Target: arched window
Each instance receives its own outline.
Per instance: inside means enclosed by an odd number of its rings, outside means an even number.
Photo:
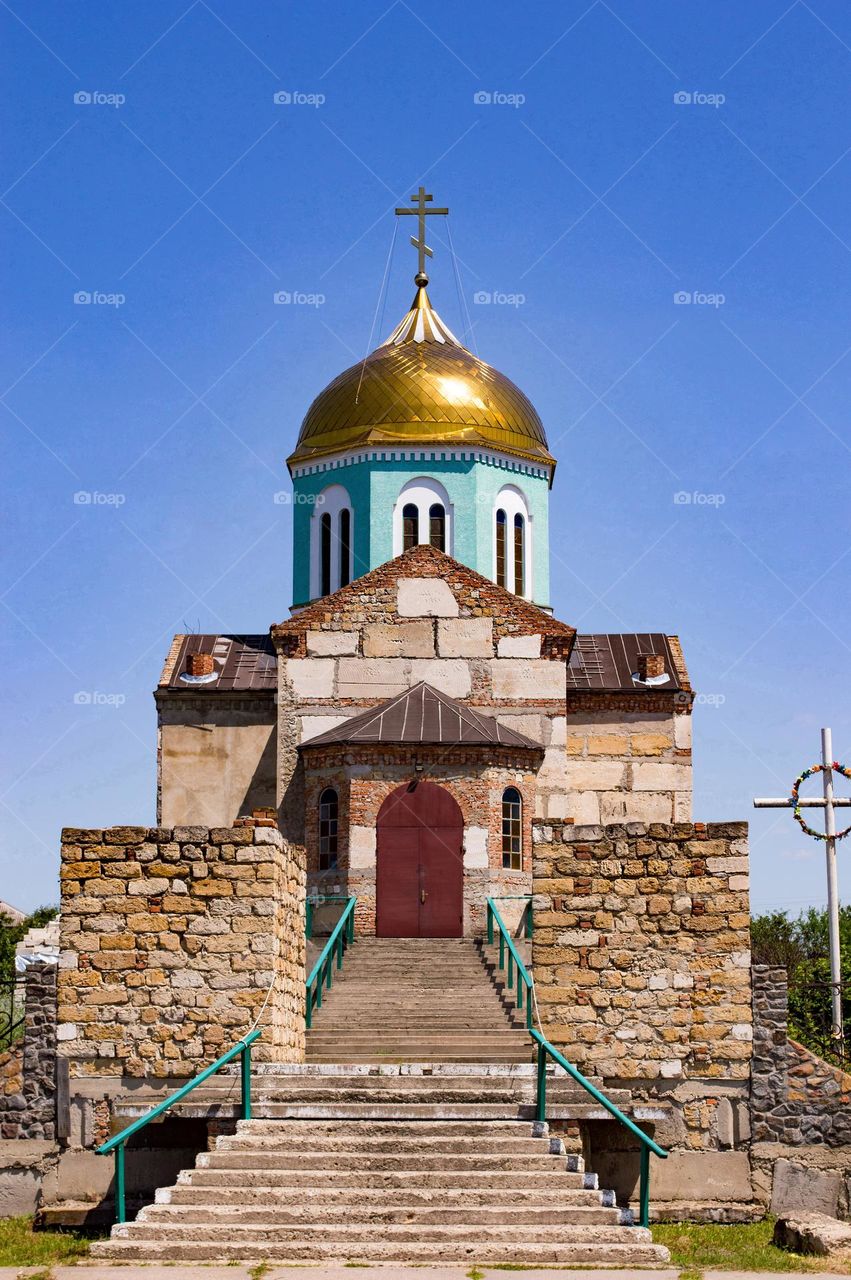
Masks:
[[[346,586],[351,581],[351,510],[345,507],[339,514],[339,583],[340,587]]]
[[[496,583],[501,587],[506,588],[507,540],[507,518],[504,510],[500,509],[496,513]]]
[[[514,593],[520,596],[525,595],[525,518],[520,512],[514,515]]]
[[[327,788],[322,791],[319,801],[319,871],[331,870],[337,868],[338,848],[338,793],[332,788]]]
[[[430,545],[442,551],[446,551],[446,515],[444,506],[440,503],[434,503],[429,510],[429,539]]]
[[[509,787],[503,792],[502,803],[502,864],[504,869],[522,870],[522,798],[516,787]]]
[[[526,599],[532,599],[534,594],[532,551],[531,543],[534,530],[526,495],[517,485],[506,485],[497,493],[494,504],[493,565],[493,579],[499,585]]]
[[[310,528],[310,599],[326,596],[349,583],[353,575],[353,550],[354,516],[351,500],[345,487],[339,484],[331,484],[315,496]]]
[[[394,504],[392,516],[393,555],[397,556],[420,544],[428,544],[448,554],[453,555],[453,528],[454,510],[447,491],[435,477],[421,476],[408,481],[401,487]]]
[[[403,507],[402,515],[403,529],[403,551],[406,551],[419,544],[419,514],[417,506],[411,502]]]
[[[320,522],[320,595],[325,596],[331,593],[331,573],[332,529],[331,517],[329,513],[323,513]]]

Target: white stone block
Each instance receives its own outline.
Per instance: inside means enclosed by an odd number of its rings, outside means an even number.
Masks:
[[[498,723],[528,737],[537,743],[544,744],[545,736],[546,717],[530,713],[517,715],[509,714],[498,714],[496,718]]]
[[[365,657],[416,657],[423,658],[434,657],[435,651],[434,624],[429,620],[396,623],[370,623],[363,630],[363,652]]]
[[[522,636],[506,636],[499,638],[497,652],[499,658],[529,658],[533,659],[540,658],[542,638],[540,634]]]
[[[674,716],[674,741],[675,747],[682,749],[690,749],[692,746],[692,718],[690,715],[680,714]]]
[[[676,1078],[682,1075],[682,1061],[677,1059],[663,1061],[660,1066],[660,1075],[665,1078]]]
[[[566,679],[564,662],[544,659],[498,659],[490,662],[493,698],[498,699],[539,700],[562,699],[566,698]]]
[[[667,990],[669,986],[668,976],[663,973],[658,973],[650,976],[647,987],[651,990]]]
[[[610,791],[625,785],[626,766],[621,761],[589,760],[566,758],[565,769],[568,786],[572,789]]]
[[[565,817],[573,818],[575,826],[597,826],[601,820],[599,796],[594,791],[587,792],[569,793],[563,797],[565,804]],[[558,796],[553,796],[549,802],[557,801]],[[549,811],[548,816],[556,817],[556,814]]]
[[[731,891],[747,891],[749,888],[749,875],[736,874],[729,877],[728,886]]]
[[[484,617],[472,617],[438,621],[437,627],[437,650],[440,657],[493,657],[493,619]]]
[[[464,659],[433,659],[431,660],[411,660],[410,665],[410,685],[424,681],[451,697],[460,699],[469,696],[472,686],[469,664]]]
[[[346,654],[357,654],[358,648],[359,636],[357,632],[347,631],[307,631],[306,636],[306,644],[308,656],[334,656]]]
[[[297,698],[319,698],[332,697],[334,693],[335,660],[328,658],[285,659],[284,676],[291,686]]]
[[[350,717],[342,715],[330,715],[326,716],[303,716],[299,718],[300,726],[300,742],[306,742],[322,733],[335,727]]]
[[[646,762],[634,762],[632,767],[633,771],[633,788],[637,791],[691,791],[691,770],[690,765],[670,763]]]
[[[76,1039],[78,1034],[78,1029],[76,1024],[67,1022],[57,1024],[56,1033],[56,1037],[58,1041],[68,1041]]]
[[[354,825],[350,827],[349,840],[349,864],[351,869],[360,869],[371,868],[376,865],[376,829],[372,827]]]
[[[489,866],[488,853],[488,829],[481,827],[469,826],[464,828],[464,851],[463,864],[466,869],[485,869]]]
[[[692,819],[692,794],[690,790],[675,793],[673,799],[673,820],[676,822],[690,822]]]
[[[669,795],[649,793],[637,794],[632,792],[621,791],[601,794],[600,799],[600,822],[604,824],[630,822],[670,822],[672,818],[672,804]]]
[[[337,691],[339,697],[360,698],[386,698],[402,692],[410,686],[410,660],[398,658],[377,659],[350,657],[342,657],[338,660]]]
[[[567,719],[563,716],[555,716],[550,718],[551,729],[550,744],[554,746],[557,745],[566,746],[567,740]]]
[[[459,607],[458,602],[447,583],[442,578],[400,578],[398,582],[397,599],[397,610],[401,617],[441,617],[448,618],[459,617]]]
[[[733,1025],[730,1030],[730,1036],[736,1040],[745,1041],[751,1041],[753,1038],[753,1031],[751,1023]]]

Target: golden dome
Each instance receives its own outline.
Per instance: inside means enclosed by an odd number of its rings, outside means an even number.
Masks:
[[[455,337],[432,308],[424,285],[419,286],[412,307],[388,339],[365,359],[339,375],[317,396],[304,418],[295,451],[288,460],[288,466],[361,447],[400,446],[417,447],[426,445],[484,447],[554,467],[542,422],[530,401],[511,380],[473,355]]]

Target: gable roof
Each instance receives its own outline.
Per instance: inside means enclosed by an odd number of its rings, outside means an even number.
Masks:
[[[458,617],[493,617],[495,639],[507,636],[542,635],[542,656],[568,657],[576,630],[536,605],[499,586],[489,579],[430,545],[421,544],[374,569],[333,593],[314,601],[296,612],[292,618],[272,626],[271,635],[277,642],[287,642],[288,656],[302,655],[306,631],[326,629],[359,629],[363,624],[367,610],[369,621],[398,621],[397,593],[399,580],[406,578],[441,578],[458,601]]]
[[[403,744],[503,746],[543,751],[542,745],[500,723],[492,716],[482,714],[441,692],[425,682],[420,682],[404,692],[379,705],[351,718],[300,745],[299,749],[335,744]]]

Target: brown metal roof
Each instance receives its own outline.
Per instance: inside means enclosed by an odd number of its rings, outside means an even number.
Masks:
[[[269,635],[208,635],[192,634],[177,637],[160,681],[159,688],[195,692],[275,692],[277,683],[277,664],[276,655]],[[186,673],[187,656],[193,653],[213,654],[216,677],[206,683],[188,682],[180,678]]]
[[[376,707],[353,717],[301,745],[308,747],[335,744],[376,743],[402,743],[440,745],[456,745],[507,746],[542,751],[542,746],[524,735],[502,725],[492,716],[482,714],[448,696],[423,681],[401,694]]]
[[[675,659],[667,636],[660,633],[620,634],[577,634],[567,668],[567,691],[578,690],[633,691],[651,688],[659,692],[677,692],[682,688]],[[649,686],[633,680],[633,674],[637,672],[639,654],[661,654],[666,658],[665,669],[671,678],[665,683]]]

